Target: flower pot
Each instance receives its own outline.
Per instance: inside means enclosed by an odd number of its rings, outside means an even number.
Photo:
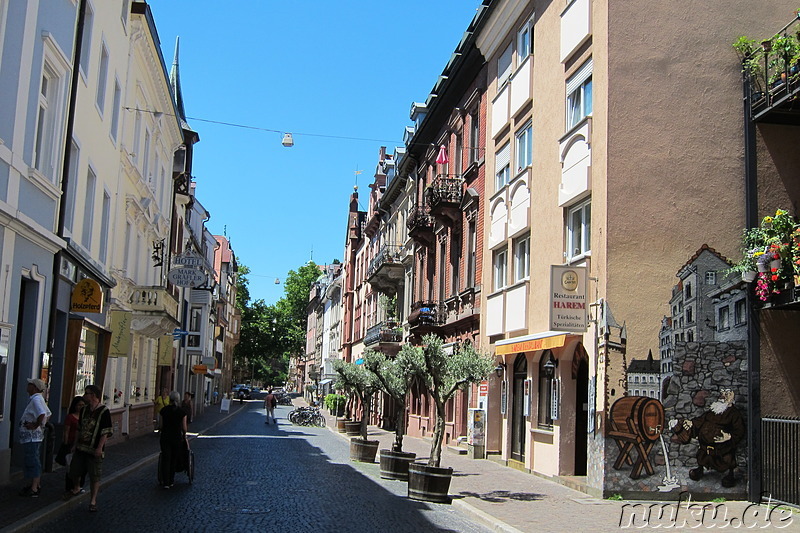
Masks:
[[[345,423],[345,433],[349,436],[356,436],[360,435],[361,421],[349,421]]]
[[[769,272],[770,269],[768,264],[762,261],[758,261],[757,264],[757,269],[759,273],[762,273]]]
[[[346,422],[349,422],[349,419],[341,418],[337,418],[336,423],[337,427],[337,431],[340,433],[346,433],[346,425],[345,427]]]
[[[383,448],[380,452],[380,464],[381,470],[380,477],[386,479],[392,479],[396,480],[407,481],[409,476],[409,465],[413,462],[416,457],[416,453],[396,452]]]
[[[416,463],[411,463],[409,467],[408,498],[416,500],[438,503],[450,503],[450,499],[448,495],[449,488],[452,476],[452,468],[431,467],[424,464]]]
[[[753,282],[756,278],[758,274],[754,271],[745,271],[741,273],[742,275],[742,280],[745,282],[749,283]]]
[[[781,260],[779,259],[775,259],[770,262],[770,269],[779,270],[781,269]]]
[[[355,461],[369,463],[374,463],[380,441],[376,440],[363,440],[360,438],[352,438],[350,442],[350,457],[351,461]]]

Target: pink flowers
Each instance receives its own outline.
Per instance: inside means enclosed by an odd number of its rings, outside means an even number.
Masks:
[[[766,272],[759,272],[757,280],[755,290],[756,295],[758,296],[761,301],[767,301],[769,298],[770,290]]]

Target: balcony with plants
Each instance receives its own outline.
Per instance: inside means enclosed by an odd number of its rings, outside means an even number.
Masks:
[[[396,293],[398,288],[403,281],[405,273],[405,268],[402,263],[402,246],[385,244],[381,247],[376,255],[370,263],[367,272],[367,280],[375,292],[390,293]]]
[[[461,212],[460,208],[463,195],[463,179],[459,176],[448,174],[439,174],[435,180],[426,188],[425,192],[426,202],[430,207],[430,212],[433,217],[449,224],[457,220],[461,216]]]
[[[440,328],[445,324],[447,316],[447,311],[444,305],[434,301],[418,301],[411,304],[410,313],[408,319],[409,330],[414,335],[421,335],[433,332],[439,332]]]
[[[417,242],[426,246],[432,244],[434,239],[434,219],[430,212],[430,207],[425,204],[416,204],[410,211],[406,224],[409,231],[409,236]]]
[[[774,216],[765,216],[758,227],[745,229],[742,234],[742,258],[732,267],[731,272],[740,272],[743,280],[752,284],[756,299],[762,308],[777,308],[800,307],[800,237],[800,226],[795,217],[789,214],[786,210],[778,209]]]
[[[800,108],[795,104],[800,92],[800,10],[793,19],[775,35],[759,40],[741,36],[732,44],[739,55],[741,63],[746,96],[749,100],[753,121],[786,124],[800,124]]]

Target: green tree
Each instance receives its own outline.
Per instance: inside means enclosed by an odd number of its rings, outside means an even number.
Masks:
[[[362,405],[362,414],[360,430],[361,439],[367,441],[367,426],[371,413],[372,397],[379,389],[379,383],[374,374],[368,370],[362,365],[347,362],[338,359],[333,361],[333,366],[334,370],[338,375],[336,386],[337,389],[343,389],[355,393]],[[368,356],[368,352],[373,351],[368,349],[364,352],[364,356]]]

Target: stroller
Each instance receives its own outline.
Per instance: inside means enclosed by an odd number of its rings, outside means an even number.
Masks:
[[[177,457],[172,459],[176,462],[174,469],[176,473],[181,472],[186,472],[190,484],[192,484],[194,476],[194,455],[189,446],[188,439],[184,438],[181,452]],[[164,472],[165,467],[163,453],[159,453],[158,464],[158,470],[157,474],[159,486],[163,484],[165,477]]]

